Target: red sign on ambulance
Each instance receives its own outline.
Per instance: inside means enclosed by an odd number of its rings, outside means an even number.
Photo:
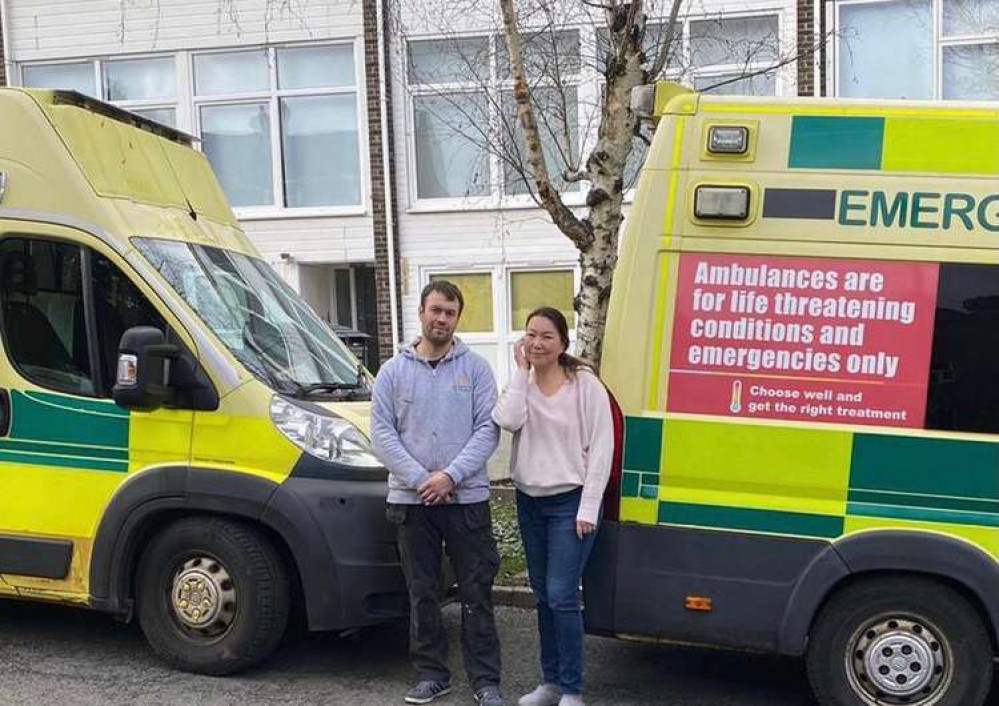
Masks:
[[[671,412],[904,427],[923,427],[938,278],[938,264],[759,256],[686,254],[681,257],[666,409]]]

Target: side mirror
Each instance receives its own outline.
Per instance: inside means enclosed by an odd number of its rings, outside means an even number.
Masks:
[[[113,397],[117,405],[130,410],[150,412],[162,407],[170,397],[170,361],[175,359],[181,354],[178,346],[166,343],[164,333],[153,327],[140,326],[126,330],[120,341],[116,383],[113,389]]]

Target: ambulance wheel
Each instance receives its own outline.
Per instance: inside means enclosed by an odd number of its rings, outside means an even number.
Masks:
[[[951,587],[928,578],[896,576],[866,580],[850,586],[835,594],[822,609],[810,633],[807,661],[808,673],[816,699],[823,706],[981,706],[988,695],[993,675],[992,644],[981,615],[967,599]]]
[[[250,526],[223,518],[189,517],[176,522],[155,536],[148,545],[139,564],[137,578],[137,609],[139,622],[146,638],[157,654],[174,666],[185,671],[214,675],[230,674],[254,665],[270,654],[280,641],[288,620],[290,599],[289,580],[283,561],[268,538]]]

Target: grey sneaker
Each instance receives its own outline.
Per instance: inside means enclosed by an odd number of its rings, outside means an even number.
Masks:
[[[478,706],[507,706],[498,687],[498,686],[491,685],[480,688],[475,694],[475,700]]]
[[[426,704],[451,692],[451,685],[450,681],[438,681],[426,680],[418,683],[407,692],[405,696],[405,702],[411,704]]]
[[[564,694],[558,702],[558,706],[585,706],[582,696],[577,694]]]
[[[561,688],[555,684],[545,683],[537,687],[531,692],[521,697],[518,702],[518,706],[557,706],[562,696]]]

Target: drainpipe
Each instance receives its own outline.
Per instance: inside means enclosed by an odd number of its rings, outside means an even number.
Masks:
[[[2,27],[3,59],[4,70],[6,79],[6,85],[11,85],[14,78],[13,73],[13,63],[10,58],[12,49],[10,42],[10,32],[9,27],[10,21],[10,17],[8,9],[8,0],[0,0],[0,27]]]
[[[387,83],[385,64],[386,60],[386,29],[384,0],[377,0],[377,23],[379,80],[380,88],[379,103],[380,111],[384,190],[386,217],[386,236],[388,263],[393,354],[397,351],[400,337],[398,302],[398,275],[396,271],[396,249],[394,223],[393,189],[389,139],[389,121],[393,118],[388,113],[387,99],[388,91],[392,89]]]

